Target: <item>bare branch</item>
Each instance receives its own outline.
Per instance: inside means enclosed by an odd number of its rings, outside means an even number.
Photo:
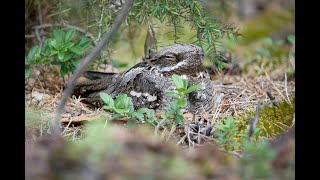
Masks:
[[[271,104],[273,104],[277,102],[276,100],[271,100],[266,103],[265,104],[261,106],[261,101],[259,98],[257,105],[256,113],[254,117],[252,115],[250,118],[250,124],[248,138],[250,140],[257,126],[259,119],[260,114],[262,110]]]
[[[120,13],[116,18],[110,29],[105,35],[95,48],[92,51],[89,55],[82,60],[80,65],[76,70],[68,84],[64,92],[61,100],[59,105],[57,109],[55,118],[51,122],[53,134],[57,135],[60,134],[59,121],[64,110],[64,108],[67,102],[67,99],[70,97],[75,85],[75,83],[78,78],[82,73],[87,65],[93,60],[110,41],[112,37],[117,31],[127,16],[129,12],[129,10],[133,4],[133,0],[127,0],[122,8]]]

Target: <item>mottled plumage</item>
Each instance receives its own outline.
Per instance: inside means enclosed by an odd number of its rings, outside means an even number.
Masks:
[[[171,79],[172,74],[182,75],[182,77],[188,79],[188,86],[199,84],[203,84],[204,88],[193,92],[188,95],[188,104],[185,110],[194,113],[212,110],[214,103],[215,96],[212,82],[209,75],[202,66],[202,61],[204,57],[204,52],[200,47],[190,44],[173,44],[162,49],[156,53],[151,57],[144,60],[123,73],[103,73],[88,71],[83,74],[88,80],[77,84],[75,89],[74,94],[86,98],[85,101],[90,103],[97,107],[102,107],[102,102],[99,96],[99,92],[105,92],[114,97],[124,93],[131,97],[136,108],[145,107],[154,109],[158,112],[164,110],[168,107],[172,97],[166,96],[166,91],[176,89]]]

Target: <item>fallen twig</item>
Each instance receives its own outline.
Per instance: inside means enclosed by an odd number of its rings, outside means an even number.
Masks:
[[[261,106],[261,99],[259,99],[257,104],[256,113],[254,117],[252,115],[250,118],[250,125],[249,129],[248,138],[250,140],[255,130],[258,123],[259,118],[261,111],[269,105],[278,102],[275,100],[271,100],[266,103],[265,104]]]

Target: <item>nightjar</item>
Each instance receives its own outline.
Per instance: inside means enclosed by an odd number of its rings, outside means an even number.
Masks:
[[[188,104],[183,111],[195,114],[211,111],[214,105],[216,97],[211,79],[209,75],[202,66],[202,62],[204,58],[204,51],[199,47],[192,44],[173,44],[162,49],[151,56],[138,63],[128,70],[122,73],[106,73],[90,71],[87,71],[82,75],[89,80],[77,83],[74,91],[74,95],[84,97],[84,101],[96,107],[101,107],[103,103],[99,96],[99,92],[105,92],[114,97],[116,97],[121,94],[126,94],[131,97],[135,108],[145,107],[154,109],[158,112],[165,111],[169,106],[172,97],[165,95],[168,90],[173,91],[176,89],[170,77],[174,74],[180,75],[188,81],[188,86],[200,84],[204,87],[187,95]]]

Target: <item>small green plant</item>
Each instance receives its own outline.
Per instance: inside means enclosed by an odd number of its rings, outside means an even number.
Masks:
[[[233,117],[231,116],[230,116],[224,121],[226,122],[221,122],[215,125],[216,130],[214,133],[214,138],[215,136],[218,140],[218,142],[226,151],[233,150],[238,150],[241,145],[241,144],[239,139],[243,139],[243,138],[245,135],[244,134],[239,132],[239,129]]]
[[[115,119],[123,117],[130,117],[128,124],[130,126],[134,126],[137,120],[141,121],[145,120],[149,123],[156,123],[157,118],[155,116],[155,110],[146,108],[141,108],[135,111],[132,101],[132,99],[125,94],[123,94],[116,98],[115,100],[109,95],[107,93],[101,92],[100,95],[101,98],[106,105],[102,108],[117,113],[110,119]],[[174,120],[176,124],[184,123],[184,118],[181,109],[187,105],[187,101],[186,96],[187,94],[199,89],[202,88],[202,85],[196,85],[188,87],[187,81],[180,76],[174,74],[172,76],[172,80],[175,85],[177,90],[176,92],[172,91],[167,94],[168,96],[172,96],[174,99],[170,104],[168,111],[162,115],[161,120],[165,121],[165,120],[169,119],[170,120]]]
[[[132,99],[125,94],[123,94],[116,98],[115,100],[109,95],[107,93],[101,92],[100,95],[101,98],[106,105],[102,107],[104,109],[112,111],[116,113],[111,119],[115,119],[125,117],[130,117],[130,119],[127,125],[132,127],[136,125],[136,120],[140,120],[141,121],[145,120],[150,123],[154,123],[156,121],[155,112],[153,109],[143,108],[141,108],[136,111],[134,109],[133,102],[132,104]]]
[[[84,53],[87,47],[91,44],[91,40],[85,37],[76,38],[76,32],[73,28],[66,31],[59,29],[54,29],[52,32],[52,38],[46,39],[43,46],[34,46],[30,49],[26,58],[25,59],[25,79],[29,78],[31,73],[31,67],[32,65],[36,66],[49,64],[60,65],[60,72],[62,77],[66,75],[71,72],[73,72],[80,63],[80,58]]]
[[[181,109],[185,107],[187,103],[186,95],[203,87],[201,84],[196,85],[188,87],[188,83],[186,79],[184,79],[180,76],[173,74],[171,78],[175,86],[177,91],[169,91],[168,90],[167,95],[172,97],[175,99],[170,103],[169,110],[163,115],[162,119],[172,119],[174,120],[176,124],[180,124],[184,123],[184,118]]]

